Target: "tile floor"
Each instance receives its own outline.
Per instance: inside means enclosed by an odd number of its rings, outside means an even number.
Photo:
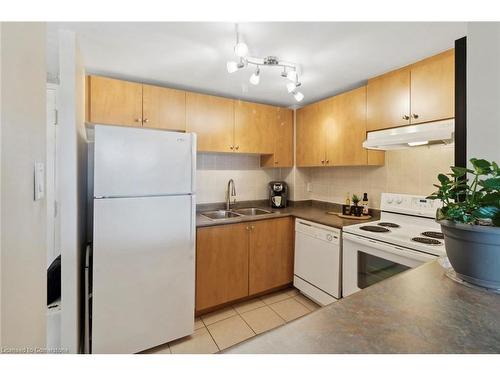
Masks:
[[[230,347],[251,337],[262,333],[291,321],[309,313],[319,308],[317,304],[298,292],[295,288],[280,291],[224,308],[197,318],[195,322],[195,330],[193,335],[151,349],[142,353],[153,354],[204,354],[215,353]]]

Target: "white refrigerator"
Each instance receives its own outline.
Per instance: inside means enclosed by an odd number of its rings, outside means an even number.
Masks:
[[[93,235],[91,353],[135,353],[192,334],[194,324],[195,274],[195,199],[196,135],[149,129],[96,125],[94,134]]]

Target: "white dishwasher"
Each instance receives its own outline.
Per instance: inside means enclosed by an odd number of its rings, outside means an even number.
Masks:
[[[341,231],[338,229],[319,224],[301,219],[296,219],[295,226],[295,249],[294,272],[294,286],[306,295],[321,305],[326,305],[336,301],[340,297],[341,267]]]

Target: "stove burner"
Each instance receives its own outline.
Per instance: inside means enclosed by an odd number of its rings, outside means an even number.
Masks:
[[[378,225],[384,227],[394,228],[398,228],[401,226],[395,223],[387,222],[381,222],[376,225]]]
[[[383,227],[377,226],[361,226],[360,229],[363,230],[373,232],[389,232],[389,229]]]
[[[444,235],[440,232],[432,231],[424,231],[426,232],[422,232],[421,235],[432,238],[437,239],[444,239]]]
[[[422,237],[413,237],[412,240],[413,241],[425,244],[432,245],[441,245],[443,244],[439,241],[435,239]]]

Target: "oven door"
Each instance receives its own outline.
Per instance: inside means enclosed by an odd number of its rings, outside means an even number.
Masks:
[[[344,297],[354,293],[364,288],[391,277],[399,273],[437,258],[436,256],[370,239],[347,233],[343,233],[343,282],[342,291]]]

